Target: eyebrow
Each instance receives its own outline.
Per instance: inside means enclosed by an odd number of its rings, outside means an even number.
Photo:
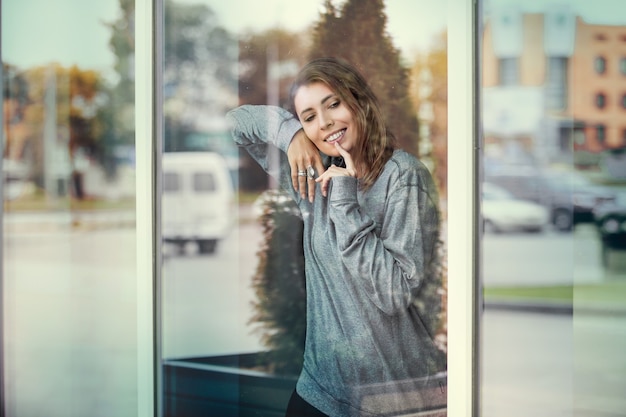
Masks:
[[[321,100],[321,104],[323,104],[335,96],[337,95],[333,93],[332,93],[328,95]],[[300,112],[300,117],[303,117],[306,112],[311,111],[314,109],[310,107],[305,109]]]

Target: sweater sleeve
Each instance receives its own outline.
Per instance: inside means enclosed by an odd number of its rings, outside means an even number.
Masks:
[[[238,146],[243,147],[257,163],[261,166],[263,170],[276,179],[283,189],[292,192],[290,169],[286,153],[293,137],[302,127],[300,123],[290,112],[277,106],[257,105],[243,105],[228,112],[226,116],[230,126],[232,138]]]
[[[407,309],[412,302],[433,260],[438,232],[438,209],[430,194],[418,183],[395,181],[386,196],[376,203],[384,205],[384,219],[378,236],[376,232],[376,224],[360,207],[357,198],[357,180],[349,177],[335,177],[329,197],[332,209],[329,214],[334,224],[343,261],[352,278],[359,281],[359,287],[363,289],[369,298],[385,313],[391,315],[399,311]]]

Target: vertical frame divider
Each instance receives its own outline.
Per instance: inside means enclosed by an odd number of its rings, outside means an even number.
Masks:
[[[477,5],[477,0],[448,0],[448,168],[448,229],[447,233],[448,251],[448,416],[453,417],[479,417],[478,390],[478,297],[479,287],[477,277],[479,258],[477,239],[479,228],[477,224],[478,207],[477,190],[478,179],[476,156],[479,148],[476,131],[476,76],[475,36],[478,36],[474,12]]]
[[[4,417],[7,413],[6,409],[5,392],[5,336],[5,328],[4,321],[5,317],[4,306],[5,289],[4,280],[4,203],[0,207],[0,417]],[[4,158],[0,158],[0,172],[2,172],[2,180],[0,183],[0,195],[4,201],[4,167],[3,169]],[[3,63],[2,44],[2,35],[0,30],[0,63]],[[0,142],[3,148],[7,139],[4,136],[4,127],[3,131],[0,135]],[[3,65],[0,65],[0,80],[4,81],[5,73],[4,75]],[[4,110],[0,115],[0,126],[4,126]],[[2,14],[2,4],[0,0],[0,22]]]
[[[155,95],[155,9],[153,0],[135,0],[135,110],[136,186],[137,286],[137,417],[154,417],[159,410],[157,396],[160,387],[157,370],[159,370],[157,334],[158,325],[157,286],[157,247],[157,232],[156,189],[155,146],[156,142]]]

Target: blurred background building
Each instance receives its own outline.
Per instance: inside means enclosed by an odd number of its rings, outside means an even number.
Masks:
[[[597,168],[626,147],[626,27],[620,26],[589,24],[566,5],[552,7],[543,13],[525,13],[521,7],[509,6],[492,9],[490,18],[486,21],[482,46],[483,92],[483,125],[487,155],[497,161],[512,163],[535,164],[541,166],[572,163],[579,168]]]

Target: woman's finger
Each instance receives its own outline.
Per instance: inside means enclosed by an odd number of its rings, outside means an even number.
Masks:
[[[302,168],[298,168],[297,174],[298,182],[298,187],[297,191],[303,199],[307,197],[307,178],[306,169],[301,167]]]
[[[335,146],[338,151],[343,158],[346,165],[346,168],[353,169],[354,167],[353,161],[349,152],[344,149],[339,142],[335,142]]]
[[[310,176],[307,178],[308,188],[308,192],[309,202],[313,202],[315,194],[316,181],[314,176]]]
[[[295,162],[289,161],[290,169],[292,184],[293,187],[296,192],[298,191],[298,180],[297,169],[298,171],[297,165]]]
[[[323,197],[327,197],[328,184],[333,176],[337,175],[336,171],[338,168],[333,164],[321,175],[315,179],[315,182],[320,183],[320,187]]]

